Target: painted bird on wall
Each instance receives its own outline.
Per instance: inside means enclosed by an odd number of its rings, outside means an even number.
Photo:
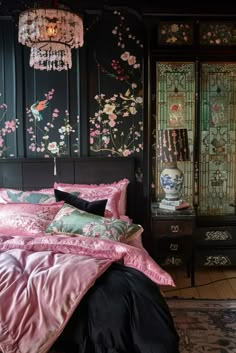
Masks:
[[[45,100],[41,101],[37,101],[36,103],[32,104],[30,108],[33,115],[35,119],[35,120],[40,121],[44,118],[43,117],[41,113],[41,111],[42,111],[47,108],[48,104],[49,104],[48,100]]]

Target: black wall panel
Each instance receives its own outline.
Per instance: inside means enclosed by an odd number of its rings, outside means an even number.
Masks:
[[[18,118],[17,114],[16,95],[16,73],[15,50],[15,42],[13,39],[15,35],[15,27],[14,23],[11,18],[7,17],[0,20],[0,95],[0,123],[1,138],[0,149],[0,157],[17,157],[18,155],[17,135],[15,131],[10,133],[8,128],[6,132],[1,128],[5,129],[5,121],[12,121],[12,119]],[[4,143],[2,142],[4,139]]]

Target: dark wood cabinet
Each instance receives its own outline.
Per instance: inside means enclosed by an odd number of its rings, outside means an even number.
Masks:
[[[235,114],[236,110],[236,62],[234,53],[236,46],[234,29],[235,17],[226,16],[222,14],[216,22],[214,16],[209,15],[207,19],[198,15],[188,15],[184,18],[178,15],[174,18],[156,15],[145,16],[148,27],[148,56],[147,63],[148,71],[149,93],[146,97],[149,116],[149,145],[148,149],[149,165],[150,205],[154,202],[160,202],[165,197],[160,181],[160,176],[166,162],[160,158],[160,149],[158,135],[161,130],[182,129],[187,129],[190,149],[190,161],[177,162],[184,175],[184,185],[181,198],[189,203],[195,211],[194,222],[187,215],[179,216],[174,213],[150,215],[151,232],[153,252],[158,261],[163,265],[172,264],[188,263],[191,246],[193,251],[192,262],[192,269],[202,265],[206,267],[236,265],[236,162],[235,154],[236,148],[235,134],[236,130]],[[227,31],[228,37],[224,37]]]

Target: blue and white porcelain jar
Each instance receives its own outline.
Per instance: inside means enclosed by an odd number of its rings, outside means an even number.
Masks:
[[[168,166],[162,170],[161,174],[160,175],[160,183],[165,193],[165,199],[169,201],[179,200],[180,198],[184,180],[184,175],[182,171],[175,165],[176,166]]]

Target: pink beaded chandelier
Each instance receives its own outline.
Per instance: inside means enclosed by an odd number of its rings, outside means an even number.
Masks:
[[[83,22],[80,16],[67,10],[58,8],[35,8],[26,10],[20,14],[19,19],[18,42],[31,48],[30,59],[30,66],[35,69],[44,70],[56,70],[58,71],[70,69],[72,66],[71,49],[81,47],[83,46]]]

